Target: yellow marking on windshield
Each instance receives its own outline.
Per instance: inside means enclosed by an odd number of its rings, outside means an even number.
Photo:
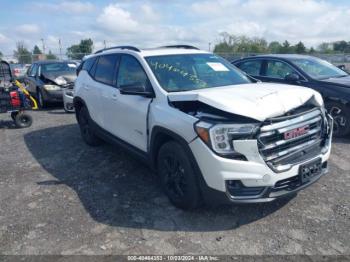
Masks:
[[[204,81],[199,79],[196,75],[192,74],[189,73],[182,69],[180,69],[172,65],[170,65],[166,63],[162,63],[150,61],[150,65],[154,68],[154,70],[162,69],[163,70],[167,70],[170,72],[178,73],[180,75],[184,78],[186,78],[195,83],[199,85],[201,86],[199,87],[206,87],[207,85],[208,84]]]

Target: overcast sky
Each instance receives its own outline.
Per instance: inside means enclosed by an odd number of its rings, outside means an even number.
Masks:
[[[64,49],[84,38],[91,38],[95,44],[95,49],[102,48],[104,39],[108,46],[129,44],[141,47],[148,47],[179,43],[191,44],[207,49],[209,41],[214,44],[219,40],[219,33],[225,31],[232,34],[263,37],[269,41],[276,40],[282,41],[287,39],[293,43],[301,40],[308,46],[317,46],[320,42],[340,40],[344,39],[350,41],[350,1],[346,0],[323,1],[315,0],[196,0],[189,1],[181,0],[151,0],[147,1],[133,0],[108,1],[104,0],[89,1],[65,0],[48,1],[40,0],[0,0],[0,51],[4,54],[12,54],[17,41],[24,41],[30,51],[36,43],[41,49],[42,45],[40,38],[44,39],[47,49],[51,49],[54,53],[58,53],[58,42],[60,38]]]

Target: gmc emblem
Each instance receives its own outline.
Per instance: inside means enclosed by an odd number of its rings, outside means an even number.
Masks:
[[[300,127],[289,131],[284,133],[284,139],[287,140],[295,138],[303,135],[307,133],[308,133],[309,129],[309,126],[303,126],[305,127]]]

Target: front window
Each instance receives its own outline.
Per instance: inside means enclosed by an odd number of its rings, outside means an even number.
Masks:
[[[269,60],[268,62],[267,60],[267,66],[266,71],[264,76],[268,77],[281,79],[285,79],[286,76],[291,74],[296,73],[291,67],[283,62],[273,60]]]
[[[213,54],[182,54],[180,55],[174,55],[154,56],[146,57],[146,60],[156,77],[162,88],[169,92],[173,92],[197,90],[199,89],[250,83],[250,80],[227,61]]]
[[[292,62],[299,67],[306,73],[311,77],[318,80],[339,77],[347,76],[347,74],[343,71],[325,60],[314,58],[307,59],[307,58],[300,58],[296,59],[291,59],[291,63]]]
[[[118,59],[117,55],[102,55],[104,56],[100,56],[97,64],[96,71],[94,77],[97,81],[110,85],[113,85],[113,81],[115,73],[115,67]]]
[[[41,67],[41,73],[60,73],[64,72],[71,73],[75,73],[76,71],[77,66],[75,63],[71,63],[67,62],[68,63],[54,63],[42,64]]]
[[[118,75],[117,82],[117,87],[119,88],[125,86],[140,85],[146,87],[148,87],[148,80],[147,76],[139,62],[138,63],[137,59],[129,55],[123,55],[120,62]]]

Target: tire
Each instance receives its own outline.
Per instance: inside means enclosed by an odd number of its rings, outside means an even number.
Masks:
[[[91,146],[96,146],[101,145],[102,141],[94,132],[91,126],[91,122],[90,118],[89,113],[86,107],[82,107],[79,112],[78,115],[78,121],[80,129],[81,135],[85,143]]]
[[[25,113],[18,113],[15,117],[15,123],[16,127],[20,128],[24,128],[29,127],[32,125],[33,120],[31,116]]]
[[[37,91],[36,98],[37,96],[38,107],[41,109],[43,109],[47,107],[47,103],[44,99],[44,97],[42,92],[39,88]]]
[[[349,134],[350,134],[350,108],[346,105],[342,103],[338,102],[334,102],[332,101],[327,103],[326,102],[326,107],[329,114],[333,117],[334,121],[333,130],[333,136],[336,137],[343,137]]]
[[[73,110],[68,110],[67,106],[64,104],[63,108],[65,112],[66,113],[70,114],[75,113]]]
[[[181,209],[189,210],[198,208],[202,203],[199,185],[196,172],[192,166],[188,156],[183,147],[178,143],[173,140],[162,145],[158,153],[157,162],[157,170],[162,188],[172,204]]]

